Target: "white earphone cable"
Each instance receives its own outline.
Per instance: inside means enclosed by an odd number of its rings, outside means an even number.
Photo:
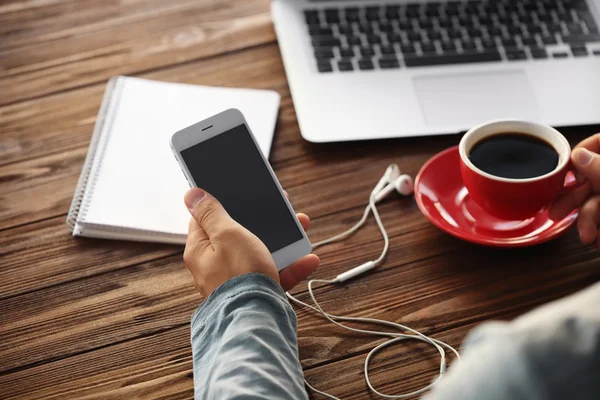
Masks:
[[[317,242],[312,245],[313,250],[318,247],[343,239],[349,236],[358,230],[366,221],[370,211],[370,204],[365,209],[364,213],[362,217],[354,226],[347,230],[339,234],[324,240]]]
[[[451,351],[460,359],[458,351],[451,346],[443,342],[425,335],[413,329],[398,323],[378,319],[359,317],[344,317],[326,313],[319,304],[313,290],[313,283],[319,283],[330,285],[343,282],[339,276],[332,280],[315,279],[308,281],[308,292],[315,306],[310,305],[296,298],[289,293],[285,293],[289,299],[298,304],[311,309],[339,327],[355,332],[387,337],[391,338],[372,349],[367,355],[364,366],[365,381],[372,392],[384,398],[393,399],[405,399],[425,392],[436,384],[446,371],[446,354],[444,348]],[[440,368],[438,377],[430,384],[420,389],[407,394],[391,395],[384,394],[375,389],[371,383],[368,370],[371,359],[375,353],[386,347],[403,340],[419,340],[430,344],[436,348],[440,354]],[[376,222],[384,239],[384,245],[381,255],[375,260],[371,262],[374,266],[379,265],[384,260],[389,248],[389,238],[376,207],[374,194],[372,195],[361,219],[351,228],[337,235],[314,244],[313,248],[346,238],[360,228],[365,222],[370,211],[373,212]],[[413,334],[368,330],[355,328],[342,324],[337,321],[347,321],[385,325],[399,330],[411,332]],[[340,399],[325,392],[315,389],[305,379],[305,384],[314,392],[331,399],[336,400]]]
[[[377,224],[383,237],[384,241],[384,246],[381,255],[374,261],[375,265],[378,265],[384,260],[389,248],[389,238],[379,214],[376,206],[374,196],[370,196],[369,205],[372,210]]]

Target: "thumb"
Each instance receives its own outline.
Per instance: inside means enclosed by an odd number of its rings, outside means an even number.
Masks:
[[[591,182],[594,188],[600,188],[600,155],[594,153],[584,148],[577,148],[573,150],[571,158],[574,166],[580,174],[581,174]]]
[[[218,200],[203,190],[198,188],[192,188],[185,194],[184,201],[193,218],[204,231],[208,237],[210,239],[234,223],[233,219],[229,215]]]

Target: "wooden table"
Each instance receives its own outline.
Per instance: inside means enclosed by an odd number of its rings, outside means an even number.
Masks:
[[[270,160],[296,208],[312,216],[311,239],[318,240],[351,226],[360,216],[369,192],[389,163],[396,162],[413,177],[426,160],[437,152],[458,142],[459,136],[338,144],[311,145],[301,138],[266,0],[147,0],[109,1],[90,0],[8,1],[0,2],[0,398],[51,398],[156,398],[167,399],[192,398],[193,389],[189,326],[190,315],[202,300],[192,286],[190,275],[182,263],[182,247],[176,246],[71,238],[64,221],[83,162],[107,79],[119,74],[195,84],[272,89],[282,94],[282,105]],[[574,292],[600,279],[600,252],[580,244],[575,230],[548,244],[520,250],[495,250],[464,243],[437,230],[420,213],[413,199],[393,196],[381,206],[381,213],[392,239],[386,264],[369,274],[340,287],[316,290],[324,308],[338,314],[375,317],[399,321],[458,347],[471,327],[490,318],[509,318],[549,301]],[[382,340],[345,332],[302,310],[298,312],[300,357],[308,380],[317,387],[346,399],[369,398],[361,369],[367,351]],[[430,381],[437,367],[436,353],[425,346],[409,343],[384,352],[373,363],[374,384],[389,394],[412,390]],[[349,240],[317,250],[324,263],[315,277],[328,278],[378,255],[383,244],[373,221]],[[565,130],[574,144],[594,131],[590,127]],[[294,292],[306,300],[306,286],[302,283]]]

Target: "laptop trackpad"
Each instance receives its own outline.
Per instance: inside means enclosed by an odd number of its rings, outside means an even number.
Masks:
[[[488,72],[469,74],[450,74],[413,77],[413,80],[427,124],[431,126],[441,125],[446,126],[450,125],[469,126],[489,120],[511,118],[530,120],[537,120],[539,116],[539,108],[532,88],[525,73],[519,69],[514,71]]]

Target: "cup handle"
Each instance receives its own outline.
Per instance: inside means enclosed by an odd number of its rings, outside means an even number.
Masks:
[[[586,180],[585,179],[579,182],[577,180],[574,174],[574,170],[571,163],[569,161],[569,169],[565,179],[564,185],[559,192],[559,196],[565,195],[574,191],[586,184]]]

